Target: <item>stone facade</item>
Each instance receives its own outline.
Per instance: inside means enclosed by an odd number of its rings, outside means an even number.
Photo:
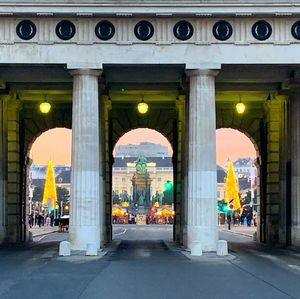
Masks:
[[[38,2],[2,1],[0,8],[1,71],[0,160],[0,238],[6,242],[27,241],[26,201],[26,175],[28,150],[35,138],[45,130],[56,127],[73,127],[72,152],[73,156],[71,198],[71,240],[73,249],[85,249],[88,243],[95,243],[98,248],[111,239],[111,225],[110,221],[113,159],[112,152],[116,141],[125,133],[134,128],[145,127],[155,129],[168,138],[174,150],[173,158],[176,214],[174,228],[174,240],[187,246],[195,240],[201,241],[203,250],[217,250],[216,200],[215,128],[235,128],[249,136],[256,148],[260,205],[258,238],[262,242],[299,245],[299,208],[298,126],[299,98],[290,92],[297,84],[299,61],[297,54],[300,46],[299,28],[299,1],[238,1],[233,5],[226,1],[149,1],[122,1],[117,6],[115,1],[58,1]],[[41,115],[36,108],[42,99],[53,103],[53,111],[48,115]],[[143,116],[137,114],[136,105],[142,98],[149,103],[149,112]],[[248,106],[244,115],[237,115],[233,107],[240,99]],[[100,31],[104,23],[109,28],[107,37]]]

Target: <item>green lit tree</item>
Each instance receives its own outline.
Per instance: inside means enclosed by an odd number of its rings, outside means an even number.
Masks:
[[[173,189],[169,189],[171,190],[166,190],[163,192],[162,203],[164,205],[172,205],[173,203]]]

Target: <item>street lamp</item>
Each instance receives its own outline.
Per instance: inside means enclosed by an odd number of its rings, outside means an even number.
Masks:
[[[50,111],[51,107],[51,106],[48,102],[44,102],[40,104],[40,111],[45,114],[46,114]]]

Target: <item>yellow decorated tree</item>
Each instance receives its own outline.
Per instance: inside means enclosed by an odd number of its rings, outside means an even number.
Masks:
[[[48,205],[49,209],[51,208],[55,208],[57,199],[57,194],[56,192],[55,179],[54,171],[51,159],[48,163],[48,165],[45,182],[44,189],[42,204]]]
[[[241,208],[238,190],[237,182],[234,171],[233,164],[232,162],[229,162],[228,167],[226,179],[225,192],[225,201],[228,205],[228,207],[232,210],[240,210]]]

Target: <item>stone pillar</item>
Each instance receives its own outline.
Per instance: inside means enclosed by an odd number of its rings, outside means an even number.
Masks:
[[[25,218],[22,219],[22,214],[20,192],[20,177],[21,173],[20,164],[20,139],[19,141],[20,134],[19,130],[20,124],[20,113],[21,105],[20,100],[16,99],[12,96],[7,96],[7,144],[7,183],[6,187],[7,197],[7,241],[12,243],[22,241],[24,236],[22,236],[26,227]]]
[[[174,185],[175,187],[174,192],[175,199],[174,206],[175,210],[174,225],[174,241],[180,244],[183,244],[183,239],[184,217],[184,169],[184,147],[185,145],[183,141],[185,137],[185,95],[179,95],[176,101],[176,106],[178,115],[177,128],[177,149],[176,154],[175,161],[177,165],[173,165],[174,173]]]
[[[99,179],[100,201],[100,246],[103,247],[107,242],[106,222],[105,217],[105,178],[104,180],[105,172],[105,134],[104,125],[105,127],[104,107],[103,92],[105,88],[104,82],[99,83],[99,136],[100,134],[99,143]]]
[[[105,228],[104,235],[105,233],[105,241],[109,243],[112,239],[111,210],[112,212],[112,199],[111,201],[112,196],[111,192],[112,188],[112,177],[110,161],[111,161],[111,151],[110,140],[111,138],[110,133],[112,129],[109,120],[109,113],[112,108],[111,101],[107,95],[102,95],[102,99],[104,107],[103,108],[103,114],[104,122],[103,127],[105,136],[104,137],[104,148],[103,146],[104,153],[103,157],[104,169],[103,175],[104,179],[104,196],[105,194],[104,201],[105,201],[104,206]]]
[[[99,180],[99,125],[98,102],[98,78],[100,71],[88,69],[81,69],[69,72],[74,76],[73,87],[72,124],[72,161],[71,184],[70,234],[71,250],[86,250],[88,243],[96,243],[97,248],[100,248],[100,203]]]
[[[216,251],[218,235],[217,220],[217,212],[216,208],[217,198],[216,155],[216,129],[215,106],[215,77],[218,72],[214,70],[204,70],[201,69],[188,71],[187,74],[190,78],[189,114],[188,147],[188,182],[187,225],[187,246],[191,249],[191,243],[196,240],[200,241],[203,251]]]
[[[5,113],[5,101],[1,97],[0,102],[0,244],[4,242],[6,238],[6,228],[7,218],[6,197],[7,199],[6,192],[6,188],[7,174],[6,176],[7,168],[6,153],[7,143],[5,123],[6,123],[4,119]]]
[[[282,121],[281,116],[281,101],[278,97],[273,99],[266,101],[265,105],[266,113],[267,145],[266,176],[266,187],[265,210],[266,215],[265,232],[265,242],[268,243],[274,244],[279,242],[279,233],[280,211],[280,180],[279,176],[280,166],[280,126]]]
[[[292,245],[296,246],[300,246],[300,87],[294,91],[290,101],[290,110],[291,146],[291,211],[292,215],[291,232],[291,237]]]

